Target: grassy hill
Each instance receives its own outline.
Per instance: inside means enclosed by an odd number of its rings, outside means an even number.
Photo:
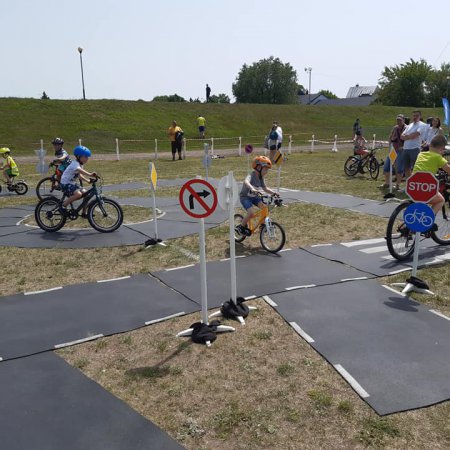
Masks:
[[[9,145],[18,156],[28,154],[38,146],[40,139],[44,140],[46,148],[50,148],[49,143],[54,136],[64,137],[68,148],[76,144],[79,138],[87,145],[100,152],[111,151],[115,148],[115,138],[122,140],[158,140],[160,149],[168,148],[166,131],[172,120],[176,120],[184,130],[187,138],[197,138],[196,118],[200,113],[206,117],[208,135],[215,137],[257,136],[259,142],[259,137],[266,134],[273,120],[278,120],[283,128],[285,135],[293,134],[296,141],[309,139],[312,133],[319,139],[329,138],[337,134],[342,137],[351,137],[353,123],[356,117],[360,118],[366,137],[376,133],[380,138],[384,138],[395,121],[395,115],[401,112],[411,116],[412,108],[374,106],[364,107],[311,106],[297,105],[213,104],[147,102],[143,101],[95,100],[46,100],[15,98],[0,98],[0,146]],[[424,116],[438,115],[442,118],[442,109],[423,109]],[[153,144],[145,143],[147,147],[153,148]]]

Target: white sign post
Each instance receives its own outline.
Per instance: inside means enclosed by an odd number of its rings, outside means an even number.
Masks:
[[[208,143],[204,143],[204,154],[203,158],[202,163],[205,169],[205,179],[208,180],[208,170],[211,165],[212,161],[211,155],[209,153],[209,145]]]
[[[397,158],[397,153],[393,147],[391,143],[390,146],[390,150],[388,156],[390,163],[389,185],[389,193],[388,193],[383,197],[388,201],[396,196],[393,193],[393,166]],[[398,169],[396,172],[397,173],[397,177],[402,176],[398,173]]]
[[[212,214],[217,206],[217,195],[213,186],[205,180],[197,179],[193,179],[186,182],[180,190],[179,199],[181,208],[190,216],[199,219],[199,250],[201,286],[201,317],[203,326],[208,326],[207,289],[206,258],[205,241],[204,218]],[[236,331],[233,327],[219,325],[213,329],[215,332]],[[191,336],[194,330],[192,327],[177,334],[177,337],[186,336]],[[206,346],[211,346],[211,341],[205,341]]]
[[[43,141],[41,138],[40,143],[40,149],[36,150],[35,149],[35,153],[38,157],[39,161],[36,167],[36,170],[38,174],[44,175],[48,170],[49,166],[45,163],[45,159],[46,151],[43,147]]]
[[[150,178],[150,182],[153,201],[153,219],[154,223],[155,239],[148,239],[145,243],[146,248],[156,244],[165,245],[162,240],[158,238],[157,217],[156,196],[157,174],[155,166],[151,161],[149,164]]]

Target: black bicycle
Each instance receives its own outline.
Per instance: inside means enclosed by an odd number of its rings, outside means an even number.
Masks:
[[[414,251],[415,233],[408,228],[403,219],[404,211],[413,201],[404,201],[394,210],[389,219],[385,238],[389,252],[396,260],[403,261],[409,259],[412,255]],[[440,245],[450,245],[450,184],[449,175],[444,171],[440,170],[437,175],[440,187],[440,191],[445,200],[443,208],[436,216],[434,224],[430,224],[430,229],[420,234],[423,239],[430,238]]]
[[[380,168],[384,163],[376,158],[376,153],[381,147],[382,149],[382,144],[377,144],[376,148],[368,149],[365,147],[359,148],[358,150],[362,154],[356,154],[349,156],[345,162],[344,167],[344,171],[347,176],[354,176],[358,173],[364,174],[368,171],[372,179],[377,179],[379,174]]]
[[[10,192],[16,192],[17,195],[22,195],[26,194],[28,190],[28,186],[24,180],[15,181],[15,177],[13,177],[11,183],[6,185],[7,190]],[[0,183],[0,192],[2,191],[2,187]]]
[[[72,204],[65,210],[63,207],[63,202],[66,198],[65,194],[62,198],[50,197],[46,197],[39,202],[35,209],[35,219],[39,227],[44,231],[53,232],[60,230],[65,224],[67,220],[76,220],[80,215],[80,211],[87,209],[87,218],[90,224],[95,230],[105,233],[112,232],[118,229],[121,225],[123,221],[123,211],[120,205],[114,200],[104,197],[101,192],[101,178],[97,178],[92,181],[92,186],[84,195],[81,204],[76,207]]]

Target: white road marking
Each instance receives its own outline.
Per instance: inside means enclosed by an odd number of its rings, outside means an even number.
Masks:
[[[328,244],[319,244],[311,245],[312,248],[319,247],[323,247],[330,246],[334,245],[330,243]]]
[[[283,249],[279,251],[279,253],[289,251],[293,249],[289,248],[285,248],[287,249]]]
[[[410,271],[413,269],[411,268],[401,268],[403,269],[399,269],[394,271],[389,272],[389,275],[392,275],[404,272]]]
[[[255,295],[251,295],[244,298],[246,300],[251,300],[257,298],[257,296]]]
[[[61,286],[57,287],[56,287],[43,290],[36,291],[24,292],[24,295],[33,295],[37,294],[51,292],[51,291],[60,290],[64,288]]]
[[[289,322],[289,323],[294,330],[305,340],[309,343],[313,343],[315,342],[313,338],[306,333],[296,322]]]
[[[429,312],[430,312],[449,321],[450,321],[450,317],[447,316],[442,313],[438,312],[440,311],[433,310],[429,310]]]
[[[285,288],[286,291],[289,291],[298,289],[302,289],[314,287],[316,286],[315,284],[312,284],[308,285],[294,286]]]
[[[388,290],[389,290],[394,293],[404,297],[406,297],[406,294],[403,293],[391,287],[386,285],[381,285]]]
[[[262,297],[270,306],[275,307],[279,306],[269,297],[270,296],[265,295]]]
[[[124,277],[111,278],[113,279],[98,280],[97,283],[104,283],[113,281],[117,281],[127,279],[132,277],[128,276],[122,276]]]
[[[352,281],[362,280],[366,280],[369,278],[365,276],[361,277],[347,278],[341,279],[341,282]]]
[[[366,398],[370,396],[355,379],[351,376],[349,372],[345,370],[343,366],[339,364],[335,364],[334,367],[341,375],[362,398]]]
[[[180,312],[178,313],[177,313],[164,317],[145,322],[145,325],[149,325],[167,320],[173,318],[180,316],[185,315],[185,312]]]
[[[172,271],[186,268],[194,266],[194,264],[188,264],[188,265],[176,267],[174,268],[166,269],[166,271]]]
[[[371,247],[363,249],[359,249],[359,251],[364,253],[369,254],[378,253],[388,251],[387,246],[385,245],[383,246]]]
[[[99,338],[104,337],[104,335],[103,334],[99,334],[97,335],[91,336],[77,340],[60,344],[55,345],[54,348],[57,349],[82,343],[98,339]]]
[[[372,239],[357,241],[343,243],[340,244],[343,245],[347,247],[351,247],[363,245],[368,245],[377,244],[382,242],[386,242],[384,238],[374,238],[376,239]]]

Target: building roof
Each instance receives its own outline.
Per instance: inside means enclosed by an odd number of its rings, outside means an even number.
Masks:
[[[314,105],[320,103],[320,102],[328,99],[327,97],[322,94],[316,93],[311,93],[311,95],[307,94],[301,95],[298,96],[299,103],[306,105],[311,104],[309,105]]]
[[[367,106],[371,104],[377,97],[373,95],[366,95],[359,97],[353,98],[331,99],[326,99],[321,101],[315,104],[322,105],[346,106]]]
[[[374,94],[377,88],[377,86],[361,86],[357,84],[356,86],[350,87],[346,96],[346,98],[356,98],[364,96],[370,96]]]

